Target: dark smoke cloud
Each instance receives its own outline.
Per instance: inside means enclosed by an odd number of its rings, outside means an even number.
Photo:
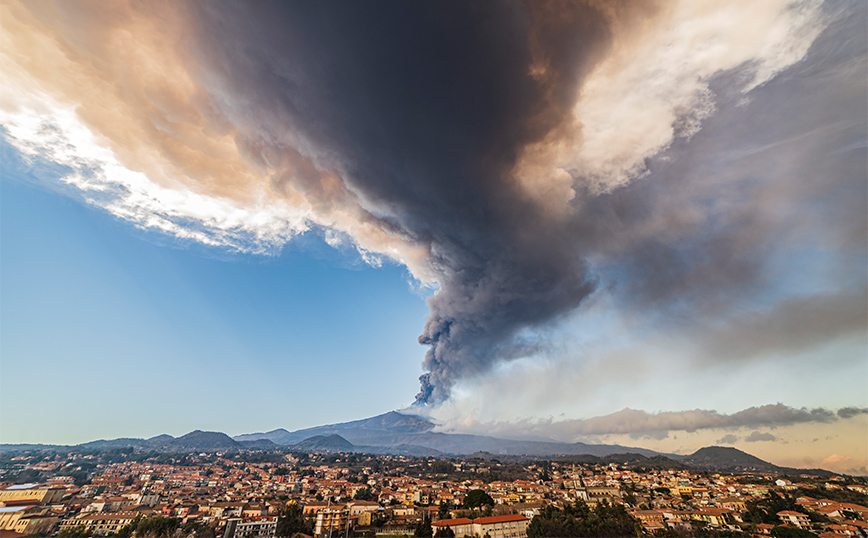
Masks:
[[[353,212],[359,221],[424,248],[441,288],[429,300],[430,316],[418,342],[428,346],[419,403],[443,401],[457,380],[486,373],[494,363],[534,354],[543,344],[528,332],[576,309],[603,282],[616,292],[626,311],[658,311],[692,328],[718,316],[734,321],[720,338],[747,333],[752,326],[738,322],[747,307],[776,277],[772,262],[797,253],[801,244],[821,244],[854,253],[845,271],[854,290],[865,290],[864,270],[853,270],[864,258],[865,214],[864,117],[853,119],[853,109],[865,111],[863,40],[865,6],[847,3],[848,17],[838,17],[811,50],[805,61],[751,93],[752,102],[744,105],[743,80],[747,66],[717,75],[712,84],[720,113],[707,119],[698,135],[677,139],[656,159],[648,159],[646,176],[621,188],[599,192],[573,170],[575,196],[565,217],[533,201],[512,174],[524,148],[536,143],[567,143],[580,131],[570,114],[587,74],[605,57],[613,43],[612,13],[631,21],[637,10],[628,1],[604,13],[588,2],[346,4],[337,10],[324,3],[240,3],[194,4],[189,15],[196,25],[195,54],[199,78],[214,109],[240,130],[237,142],[251,163],[276,170],[271,183],[277,191],[301,190],[322,211],[339,206]],[[809,344],[859,329],[865,309],[837,294],[838,304],[814,303],[787,319],[768,322],[773,330],[745,338],[744,351]],[[821,317],[845,303],[844,325]],[[643,17],[654,11],[643,4]],[[812,138],[809,130],[826,130]]]
[[[737,443],[740,439],[739,437],[733,434],[728,434],[714,442],[720,444],[727,444],[731,445]]]
[[[253,119],[240,142],[257,162],[279,162],[283,141],[300,138],[319,167],[339,169],[343,180],[332,199],[364,198],[364,219],[431,248],[430,264],[439,276],[440,290],[429,301],[431,314],[419,342],[429,346],[420,401],[443,400],[456,379],[486,371],[495,360],[525,355],[537,346],[516,336],[518,332],[572,310],[595,288],[570,227],[552,222],[511,184],[507,176],[520,146],[540,139],[565,119],[583,75],[607,46],[607,26],[601,14],[584,3],[398,3],[346,4],[338,12],[323,4],[277,4],[210,5],[197,15],[203,40],[201,64],[208,73],[232,72],[218,84],[251,106],[234,114]],[[301,175],[290,169],[276,183],[288,182],[321,200],[325,189],[315,173]],[[532,65],[544,64],[544,73],[531,77]]]
[[[558,421],[546,420],[530,420],[471,424],[470,431],[483,431],[491,435],[511,437],[548,438],[575,440],[578,436],[593,435],[626,434],[635,438],[646,437],[663,439],[673,432],[682,431],[690,433],[705,430],[723,429],[728,430],[763,427],[770,428],[816,423],[833,423],[844,417],[841,412],[851,408],[840,409],[836,415],[835,411],[824,408],[795,408],[778,403],[752,407],[730,414],[720,413],[716,411],[697,409],[685,411],[671,411],[655,413],[626,408],[614,413],[590,418]],[[769,434],[754,432],[748,436],[751,441],[769,440]],[[729,433],[717,442],[732,444],[739,439]],[[454,423],[453,431],[462,432],[460,425]]]
[[[845,407],[838,410],[837,414],[840,418],[844,419],[848,419],[861,414],[868,414],[868,408]]]
[[[776,441],[777,439],[774,435],[766,432],[753,431],[743,439],[746,442],[751,442],[772,441]]]

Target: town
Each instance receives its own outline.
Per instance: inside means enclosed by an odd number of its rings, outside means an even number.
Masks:
[[[601,462],[571,455],[547,459],[479,454],[456,459],[350,453],[299,453],[286,450],[170,453],[118,448],[99,451],[23,451],[0,453],[0,533],[4,536],[95,536],[268,538],[280,536],[347,538],[354,536],[436,536],[506,538],[547,536],[818,536],[823,538],[868,537],[868,486],[862,477],[805,474],[793,476],[751,472],[729,473],[692,469],[679,464],[636,467],[627,462]]]

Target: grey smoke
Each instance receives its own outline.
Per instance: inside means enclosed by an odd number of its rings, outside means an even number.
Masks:
[[[848,419],[862,414],[868,414],[868,408],[845,407],[838,410],[837,414],[840,418],[844,419]]]
[[[839,412],[824,408],[794,408],[778,403],[751,407],[729,414],[700,409],[651,413],[646,411],[627,408],[611,414],[589,418],[557,421],[551,420],[526,420],[481,424],[476,422],[472,426],[472,431],[483,431],[490,435],[510,437],[551,438],[571,441],[581,436],[594,435],[627,434],[635,438],[646,437],[659,439],[666,438],[671,432],[682,431],[690,433],[705,430],[723,429],[736,430],[743,428],[771,428],[814,423],[833,423],[843,418]],[[720,442],[731,444],[737,441],[735,437],[725,436]],[[462,427],[455,423],[449,431],[462,432]],[[761,440],[758,433],[752,440]]]
[[[691,139],[680,138],[647,165],[647,176],[610,192],[594,192],[576,175],[569,216],[557,219],[528,199],[509,174],[521,148],[560,131],[586,76],[613,45],[608,19],[591,3],[410,3],[346,4],[336,11],[321,3],[227,3],[191,5],[192,18],[197,22],[196,53],[216,111],[241,129],[237,142],[251,161],[277,170],[272,181],[276,191],[300,190],[323,208],[348,207],[364,222],[426,248],[441,289],[428,300],[430,315],[418,342],[428,347],[418,403],[444,401],[457,381],[488,372],[497,363],[535,354],[546,345],[531,332],[573,311],[599,288],[614,293],[624,311],[654,313],[662,323],[681,325],[687,334],[703,334],[716,319],[726,321],[702,341],[711,354],[749,356],[775,349],[794,350],[864,330],[866,204],[865,163],[865,4],[854,2],[828,7],[832,21],[804,60],[745,96],[741,80],[750,65],[717,75],[711,85],[718,110]],[[791,299],[783,291],[764,298],[772,307],[758,310],[753,302],[774,284],[781,262],[819,245],[834,252],[848,292],[818,292]],[[821,411],[755,408],[729,417],[705,412],[706,428],[775,422],[765,414],[783,413],[796,419],[826,420]],[[662,423],[639,432],[680,427]],[[341,179],[327,182],[322,175],[331,170]],[[579,426],[576,433],[608,430]],[[297,166],[299,158],[309,159],[311,166]],[[547,67],[533,77],[535,64]],[[640,9],[626,2],[620,10]]]
[[[744,439],[745,442],[749,442],[774,441],[777,439],[774,435],[766,432],[753,431],[747,436]]]

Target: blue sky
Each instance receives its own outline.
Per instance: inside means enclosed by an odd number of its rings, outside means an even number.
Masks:
[[[199,428],[239,433],[284,427],[291,429],[379,414],[412,402],[423,353],[415,338],[427,312],[422,294],[411,287],[406,270],[393,264],[376,269],[360,262],[357,253],[336,251],[312,233],[292,243],[275,256],[237,254],[178,243],[135,228],[81,202],[41,187],[21,169],[9,165],[16,161],[14,150],[6,146],[0,196],[2,223],[2,282],[2,374],[3,442],[84,442],[99,436],[150,436],[166,432],[177,435]],[[12,410],[21,410],[28,417],[20,420]]]

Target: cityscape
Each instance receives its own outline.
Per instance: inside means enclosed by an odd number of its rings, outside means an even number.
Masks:
[[[733,448],[706,447],[685,458],[622,452],[607,455],[511,456],[482,452],[460,456],[399,455],[411,449],[406,445],[383,455],[351,450],[352,444],[338,434],[312,436],[286,449],[264,438],[236,441],[222,433],[197,431],[178,438],[103,440],[76,447],[17,448],[0,453],[0,530],[20,536],[131,536],[270,537],[432,536],[510,538],[557,536],[783,536],[858,537],[868,535],[868,478],[844,476],[821,470],[782,469]]]

